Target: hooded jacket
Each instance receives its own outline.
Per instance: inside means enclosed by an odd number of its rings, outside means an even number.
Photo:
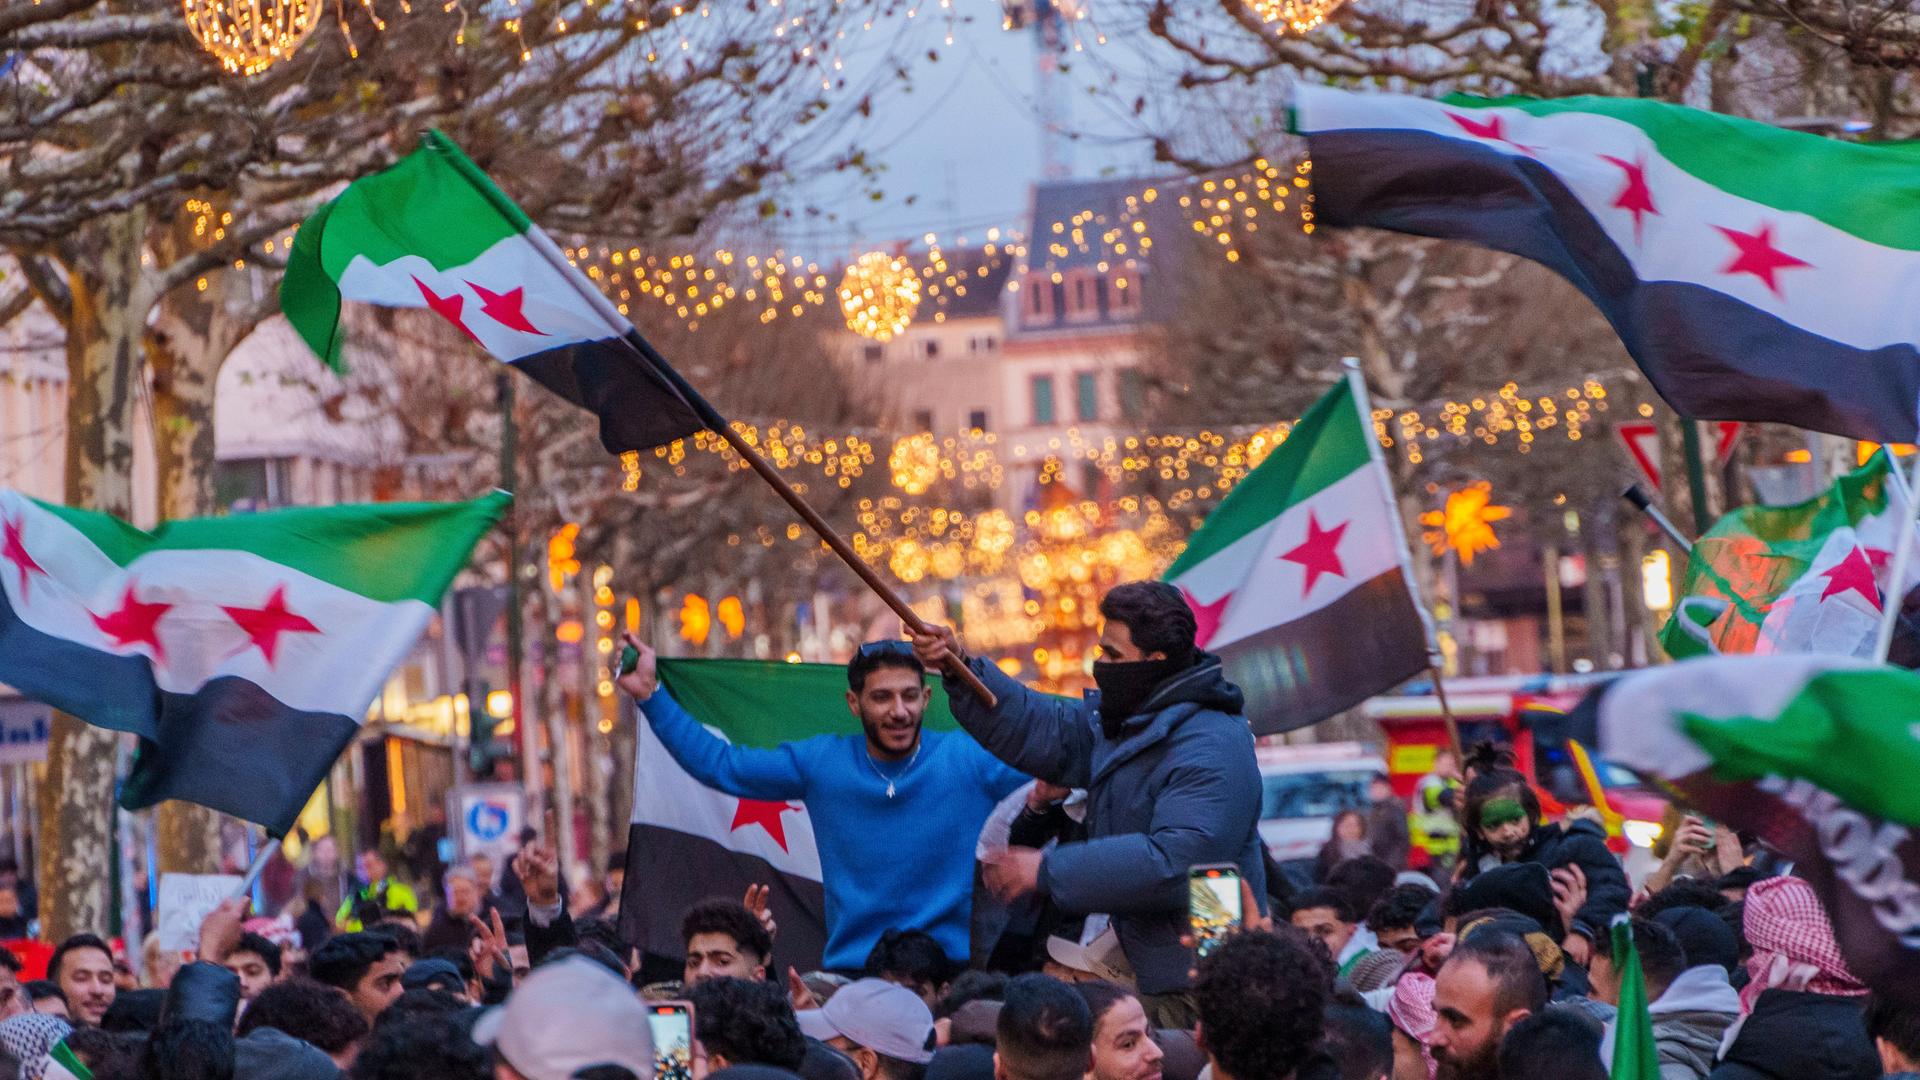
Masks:
[[[1864,1027],[1862,999],[1771,988],[1761,994],[1718,1066],[1709,1075],[1711,1080],[1879,1080],[1881,1069],[1878,1055]]]
[[[1600,825],[1585,818],[1536,826],[1521,860],[1543,864],[1549,871],[1577,864],[1585,875],[1588,898],[1567,929],[1591,940],[1607,932],[1613,917],[1626,912],[1631,892],[1622,864],[1606,846],[1606,833]]]
[[[1725,969],[1714,965],[1702,965],[1685,969],[1649,1007],[1662,1080],[1704,1080],[1710,1073],[1725,1033],[1739,1013],[1739,997],[1729,983]]]
[[[1185,991],[1193,956],[1178,940],[1187,931],[1188,869],[1197,864],[1234,863],[1260,903],[1266,896],[1263,850],[1257,831],[1262,788],[1240,690],[1224,678],[1219,659],[1203,652],[1198,663],[1164,681],[1111,738],[1101,729],[1098,693],[1075,700],[1032,692],[983,659],[969,664],[999,700],[990,710],[949,677],[949,696],[956,719],[983,746],[1011,767],[1046,781],[1088,790],[1087,841],[1059,845],[1044,856],[1039,889],[1067,912],[1108,912],[1144,994]]]

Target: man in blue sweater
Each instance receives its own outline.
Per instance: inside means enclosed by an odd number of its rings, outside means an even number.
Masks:
[[[820,851],[828,935],[823,965],[832,970],[860,973],[880,936],[889,929],[917,929],[931,933],[952,960],[963,965],[968,958],[975,847],[982,824],[997,803],[1028,779],[1000,762],[964,733],[921,730],[929,695],[926,670],[903,640],[864,644],[848,666],[847,706],[864,734],[823,735],[766,749],[733,746],[708,731],[658,686],[655,653],[630,633],[625,640],[641,653],[635,671],[618,679],[620,687],[635,698],[660,742],[687,773],[702,784],[742,799],[803,801]]]

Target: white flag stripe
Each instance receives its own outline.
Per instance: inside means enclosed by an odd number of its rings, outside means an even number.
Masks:
[[[422,285],[443,298],[459,297],[459,320],[493,356],[509,361],[575,343],[620,337],[626,328],[610,325],[523,234],[500,240],[468,264],[442,271],[418,255],[406,255],[385,264],[376,264],[363,255],[355,255],[337,282],[344,298],[386,306],[429,307]],[[488,302],[474,286],[500,296],[521,288],[517,309],[510,303],[501,311],[507,322],[487,313]],[[515,310],[538,334],[510,325]]]
[[[780,814],[786,845],[784,850],[761,824],[744,822],[738,830],[733,828],[740,799],[700,784],[675,762],[643,717],[638,723],[632,823],[663,828],[701,838],[732,851],[762,858],[782,873],[815,881],[823,880],[815,834],[802,801],[790,800],[793,810]],[[707,730],[724,741],[725,735],[710,726]]]
[[[1866,240],[1805,214],[1780,209],[1734,195],[1697,178],[1665,159],[1642,128],[1596,113],[1557,113],[1538,117],[1513,108],[1467,108],[1401,95],[1351,93],[1318,87],[1300,87],[1295,94],[1301,134],[1357,129],[1421,131],[1465,141],[1514,158],[1530,157],[1548,167],[1575,193],[1643,280],[1692,283],[1723,293],[1826,338],[1865,350],[1920,341],[1920,306],[1909,299],[1920,294],[1920,252],[1895,249]],[[1812,266],[1777,270],[1778,296],[1755,274],[1724,272],[1739,252],[1715,225],[1751,233],[1770,223],[1774,247]],[[1658,213],[1641,214],[1641,234],[1635,238],[1635,214],[1612,205],[1622,191],[1626,172],[1600,155],[1645,164],[1645,177]],[[1484,123],[1498,117],[1507,143],[1472,137],[1449,113]]]
[[[1779,654],[1767,656],[1742,655],[1700,660],[1625,675],[1607,690],[1598,714],[1598,741],[1610,761],[1649,776],[1680,778],[1709,768],[1711,757],[1681,731],[1672,718],[1684,713],[1720,718],[1776,718],[1812,678],[1828,670],[1873,666],[1864,661],[1841,657],[1798,654]],[[1701,664],[1721,665],[1724,677],[1702,678]]]
[[[36,631],[106,653],[154,657],[150,645],[117,643],[96,621],[121,609],[131,582],[139,603],[172,605],[155,624],[165,661],[154,664],[155,682],[166,691],[191,694],[212,677],[230,675],[251,681],[293,709],[344,714],[359,722],[394,666],[412,648],[434,611],[420,600],[379,602],[252,553],[213,549],[147,552],[123,569],[65,520],[12,491],[0,491],[0,519],[20,523],[24,548],[45,573],[26,572],[23,592],[21,567],[0,559],[0,587],[17,618]],[[319,632],[282,631],[276,637],[273,663],[224,608],[263,610],[276,590],[283,588],[286,611],[313,624]]]
[[[1371,465],[1365,465],[1306,499],[1287,508],[1267,531],[1265,544],[1243,584],[1235,592],[1208,647],[1214,649],[1328,607],[1360,585],[1398,567],[1398,545],[1392,530],[1400,528],[1391,508],[1385,505]],[[1309,590],[1310,567],[1284,557],[1308,540],[1311,520],[1323,532],[1341,530],[1335,549],[1341,571],[1315,574]]]

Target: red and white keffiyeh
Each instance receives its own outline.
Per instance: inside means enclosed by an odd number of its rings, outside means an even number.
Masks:
[[[1869,992],[1850,970],[1839,947],[1831,920],[1811,886],[1801,878],[1777,877],[1757,881],[1747,892],[1744,911],[1744,934],[1754,950],[1746,966],[1751,980],[1741,993],[1743,1015],[1751,1012],[1760,994],[1770,988],[1787,988],[1837,996],[1862,996]]]

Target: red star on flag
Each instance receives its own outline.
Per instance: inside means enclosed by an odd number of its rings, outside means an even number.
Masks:
[[[430,309],[457,327],[460,331],[473,340],[478,341],[477,335],[463,322],[462,313],[465,297],[456,292],[443,296],[437,294],[416,276],[413,279]]]
[[[1484,122],[1456,112],[1449,111],[1445,114],[1467,133],[1474,137],[1504,143],[1530,156],[1535,153],[1535,148],[1514,142],[1504,134],[1504,118],[1497,114],[1491,114]]]
[[[223,606],[222,610],[236,623],[247,636],[251,645],[260,649],[270,667],[275,664],[275,653],[282,633],[320,633],[319,628],[306,618],[290,611],[285,604],[285,584],[275,587],[264,607],[256,609]]]
[[[1820,598],[1821,602],[1849,591],[1857,592],[1878,610],[1880,604],[1880,598],[1872,567],[1866,554],[1857,546],[1850,550],[1845,558],[1820,574],[1829,580]]]
[[[1183,597],[1194,614],[1196,623],[1196,635],[1195,642],[1198,647],[1205,648],[1217,631],[1226,609],[1232,598],[1232,592],[1224,594],[1210,604],[1203,604],[1190,593],[1182,589]]]
[[[1809,268],[1813,265],[1783,251],[1773,243],[1773,225],[1763,222],[1755,233],[1747,233],[1721,226],[1713,226],[1737,247],[1738,255],[1720,271],[1726,274],[1748,273],[1760,278],[1776,296],[1784,296],[1775,276],[1778,271],[1797,268]]]
[[[496,293],[468,280],[467,285],[481,298],[483,313],[502,325],[519,332],[542,336],[547,336],[533,326],[523,313],[524,287],[516,287],[504,293]]]
[[[27,600],[31,572],[47,576],[44,570],[24,547],[22,533],[24,518],[4,520],[4,540],[0,542],[0,558],[14,565],[17,571],[22,602]]]
[[[164,663],[164,650],[157,636],[157,624],[172,604],[138,602],[134,583],[130,581],[124,594],[119,609],[106,615],[90,614],[97,627],[113,640],[114,645],[121,648],[143,644],[150,646],[156,662]]]
[[[1636,243],[1640,241],[1644,215],[1649,214],[1659,215],[1646,180],[1644,158],[1632,162],[1606,155],[1599,155],[1606,161],[1622,169],[1626,173],[1624,186],[1612,203],[1612,207],[1630,212],[1634,218]]]
[[[759,825],[783,851],[789,851],[782,815],[798,808],[784,801],[771,801],[740,799],[728,831],[736,831],[747,825]]]
[[[1892,553],[1888,550],[1868,547],[1863,549],[1866,557],[1873,570],[1877,572],[1886,568]]]
[[[1343,522],[1331,529],[1323,529],[1318,522],[1316,512],[1310,510],[1308,535],[1302,543],[1280,556],[1282,560],[1298,563],[1305,568],[1306,578],[1302,596],[1309,594],[1320,576],[1327,573],[1344,578],[1344,569],[1338,555],[1338,546],[1344,533],[1350,522]]]

